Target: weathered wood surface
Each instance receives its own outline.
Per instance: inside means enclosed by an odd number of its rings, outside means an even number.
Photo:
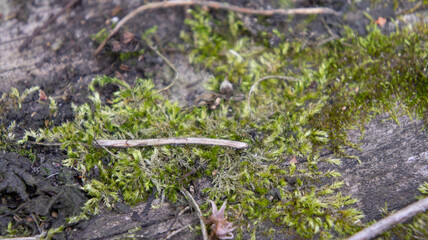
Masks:
[[[99,215],[85,222],[81,223],[83,230],[73,231],[69,237],[71,239],[85,239],[89,240],[104,239],[116,239],[120,238],[133,237],[137,239],[164,239],[170,234],[175,231],[190,224],[193,226],[200,222],[195,212],[187,211],[179,217],[177,216],[181,210],[168,203],[160,204],[159,200],[155,200],[151,203],[141,203],[130,209],[123,210],[119,212],[105,210]],[[173,236],[169,239],[190,239],[194,238],[195,234],[191,232],[189,228],[183,231]],[[153,208],[150,206],[158,206],[159,208]]]
[[[428,135],[421,120],[412,120],[405,116],[398,117],[399,123],[398,125],[387,113],[376,117],[369,123],[365,127],[365,132],[361,139],[361,133],[356,130],[350,131],[349,137],[352,142],[359,144],[361,151],[356,149],[351,149],[347,152],[360,158],[361,163],[354,159],[343,159],[343,164],[337,168],[342,175],[346,186],[344,187],[343,193],[352,195],[358,199],[357,208],[362,209],[366,217],[364,222],[382,218],[382,209],[386,204],[389,211],[400,209],[416,201],[415,196],[421,195],[417,188],[424,182],[428,182]]]
[[[85,32],[83,28],[89,19],[94,16],[97,11],[96,6],[92,6],[92,10],[84,14],[79,11],[79,7],[67,12],[58,18],[56,22],[48,27],[38,36],[34,38],[27,48],[20,52],[19,47],[23,42],[36,28],[40,26],[54,14],[61,10],[62,5],[53,3],[56,1],[37,1],[33,4],[15,4],[11,1],[2,1],[3,13],[4,18],[16,14],[23,14],[23,12],[28,11],[28,15],[1,22],[0,27],[0,91],[6,91],[13,85],[19,84],[22,87],[26,87],[41,84],[46,81],[55,81],[62,85],[66,81],[70,81],[76,75],[84,76],[97,71],[97,65],[93,58],[90,58],[90,44],[89,38],[90,32]],[[88,42],[86,49],[81,48],[83,42]],[[70,21],[76,17],[82,19],[81,21]]]

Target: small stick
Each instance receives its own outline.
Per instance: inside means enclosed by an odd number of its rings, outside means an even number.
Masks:
[[[243,142],[227,140],[220,139],[202,138],[162,138],[158,139],[154,139],[134,140],[97,140],[96,143],[103,147],[123,147],[121,148],[144,146],[149,146],[170,145],[191,144],[200,145],[210,145],[219,146],[230,147],[238,149],[244,149],[248,148],[248,144]]]
[[[159,93],[168,89],[172,87],[175,83],[178,78],[179,75],[178,72],[172,63],[162,54],[154,47],[148,42],[150,41],[146,41],[147,44],[149,48],[153,51],[166,62],[169,67],[174,70],[174,77],[171,83],[167,86],[157,91]]]
[[[2,238],[2,240],[39,240],[40,238],[39,236],[41,235],[36,235],[38,236],[30,237],[20,237],[6,238]]]
[[[182,231],[186,229],[191,227],[191,224],[184,226],[183,227],[176,230],[170,233],[165,239],[169,239],[171,238]]]
[[[32,212],[31,216],[34,221],[39,232],[41,235],[42,232],[40,228],[39,224],[36,218]]]
[[[291,81],[299,81],[301,80],[292,77],[282,76],[266,76],[261,78],[254,83],[250,89],[248,96],[247,103],[247,105],[249,109],[250,115],[251,113],[251,104],[250,106],[251,95],[255,90],[256,85],[260,82],[267,79],[271,79],[273,78],[286,80]]]
[[[208,240],[208,233],[203,219],[203,215],[198,205],[191,194],[183,187],[181,185],[180,190],[184,195],[185,195],[188,200],[190,205],[195,209],[200,220],[202,234],[203,236],[203,240]]]
[[[108,152],[108,153],[117,158],[123,160],[123,158],[122,158],[108,150],[105,146],[100,145],[96,139],[94,139],[94,142]]]
[[[428,208],[428,197],[423,199],[416,202],[412,204],[373,224],[364,229],[350,237],[346,240],[364,240],[373,238],[391,228],[395,225],[403,222],[419,213],[426,211]]]
[[[183,213],[191,208],[188,206],[186,206],[183,210],[182,209],[174,220],[170,227],[169,227],[167,232],[169,232],[174,226],[177,221],[179,221],[181,223],[178,219],[179,219],[182,214],[185,214]]]
[[[19,48],[19,52],[22,52],[27,46],[34,38],[35,37],[40,34],[41,31],[51,24],[61,15],[69,8],[80,0],[70,0],[67,5],[61,9],[61,11],[56,14],[47,21],[40,27],[36,28],[30,36],[21,44]]]
[[[318,14],[330,14],[339,15],[341,14],[329,8],[307,8],[285,9],[260,10],[254,9],[244,8],[224,3],[213,1],[187,0],[177,0],[175,1],[166,1],[153,3],[149,3],[141,6],[127,14],[121,21],[119,21],[114,29],[112,29],[107,37],[100,45],[97,49],[94,55],[98,55],[99,53],[104,47],[109,39],[118,32],[118,31],[124,24],[137,15],[147,10],[153,9],[173,7],[180,6],[187,6],[196,5],[203,6],[214,9],[221,9],[228,10],[240,13],[247,14],[270,16],[275,14],[288,15],[294,15],[301,14],[299,15]]]

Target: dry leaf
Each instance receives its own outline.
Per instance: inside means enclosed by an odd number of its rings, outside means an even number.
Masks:
[[[122,35],[121,42],[126,45],[130,43],[133,39],[134,41],[135,34],[132,33],[128,31],[124,31]]]
[[[290,159],[289,164],[295,164],[299,163],[294,155],[291,160]]]
[[[40,89],[39,92],[39,99],[43,101],[43,100],[47,100],[47,97],[43,90]]]
[[[117,16],[122,10],[123,9],[119,6],[115,6],[111,12],[111,17]]]
[[[130,71],[131,68],[128,66],[124,64],[121,64],[119,67],[120,70],[125,71]]]
[[[374,22],[377,24],[381,27],[382,27],[386,24],[387,20],[385,18],[381,17],[380,17]]]

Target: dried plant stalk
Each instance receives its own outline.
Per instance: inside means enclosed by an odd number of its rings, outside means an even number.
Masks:
[[[190,193],[190,192],[185,189],[184,187],[180,187],[180,189],[184,195],[185,195],[189,202],[189,203],[194,209],[196,211],[200,221],[202,234],[203,236],[203,240],[208,240],[208,234],[207,230],[203,217],[203,215],[198,205],[193,197]]]
[[[261,78],[254,83],[250,89],[248,96],[247,102],[247,106],[249,110],[249,111],[251,115],[251,101],[250,103],[252,93],[254,92],[256,87],[259,82],[269,79],[280,79],[290,81],[300,81],[299,79],[291,77],[285,76],[266,76]]]
[[[177,0],[175,1],[166,1],[146,4],[139,7],[128,14],[111,30],[108,36],[100,45],[97,49],[94,55],[97,55],[104,47],[109,39],[119,31],[119,30],[124,24],[137,15],[147,10],[153,9],[173,7],[180,6],[189,6],[196,5],[203,6],[214,9],[219,9],[228,10],[240,13],[247,14],[270,16],[275,14],[286,15],[293,15],[326,14],[330,14],[339,15],[341,14],[329,8],[307,8],[285,9],[280,9],[262,10],[245,8],[232,5],[224,3],[213,1],[187,0]]]
[[[120,147],[124,148],[129,147],[150,146],[169,145],[194,144],[195,145],[214,145],[219,146],[230,147],[238,149],[244,149],[248,148],[248,144],[243,142],[227,140],[220,139],[202,138],[162,138],[158,139],[154,139],[134,140],[96,140],[97,144],[103,147]]]
[[[371,225],[350,237],[346,240],[360,240],[371,239],[393,227],[395,225],[403,222],[419,213],[423,212],[428,210],[428,197],[425,198],[414,203],[396,212],[389,216],[384,218],[377,222]]]

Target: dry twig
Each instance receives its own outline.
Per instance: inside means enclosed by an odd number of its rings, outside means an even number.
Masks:
[[[129,147],[148,146],[171,145],[191,144],[200,145],[214,145],[219,146],[230,147],[238,149],[244,149],[248,148],[248,144],[243,142],[227,140],[220,139],[202,138],[161,138],[159,139],[155,139],[133,140],[97,140],[96,143],[101,146],[106,147],[120,147],[124,148]]]
[[[285,9],[259,10],[240,7],[224,3],[213,1],[187,0],[177,0],[175,1],[167,1],[152,3],[145,4],[134,10],[128,14],[120,21],[119,21],[114,29],[112,29],[107,37],[100,45],[97,49],[94,55],[97,55],[104,47],[109,39],[118,32],[118,31],[124,24],[137,15],[147,10],[153,9],[173,7],[180,6],[189,6],[196,5],[203,6],[214,9],[219,9],[228,10],[240,13],[247,14],[270,16],[275,14],[286,15],[292,15],[325,14],[330,14],[339,15],[341,14],[329,8],[307,8]]]
[[[108,150],[105,146],[100,145],[96,139],[94,139],[94,141],[97,145],[101,147],[105,150],[111,155],[119,159],[123,159],[122,160],[124,159],[122,158]]]
[[[170,233],[165,239],[169,239],[176,235],[177,234],[185,230],[186,229],[191,227],[190,223],[189,225],[183,226],[183,227],[176,230]]]
[[[20,237],[6,238],[2,238],[2,240],[38,240],[40,239],[39,234],[38,236],[30,237]]]
[[[185,207],[183,210],[182,209],[174,220],[170,227],[169,227],[167,232],[171,232],[170,231],[174,226],[177,221],[179,221],[181,223],[179,220],[179,219],[184,212],[190,209],[190,206]],[[171,237],[170,235],[174,233],[170,233],[165,239],[167,239]]]
[[[30,36],[20,45],[19,50],[20,52],[24,50],[27,46],[34,38],[35,37],[40,34],[41,31],[51,24],[61,15],[68,9],[80,0],[70,0],[67,5],[62,8],[61,11],[56,14],[47,21],[40,27],[36,28]]]
[[[412,204],[373,224],[350,237],[346,240],[364,240],[373,238],[391,228],[395,225],[401,223],[417,214],[428,210],[428,197],[427,197]]]
[[[208,233],[204,222],[202,213],[198,205],[191,194],[183,187],[180,187],[180,191],[188,198],[189,203],[195,210],[200,220],[202,234],[203,236],[203,240],[208,240]]]
[[[299,81],[301,80],[292,77],[282,76],[266,76],[261,78],[254,83],[250,89],[248,96],[247,102],[247,106],[249,110],[249,111],[251,115],[251,107],[250,102],[252,93],[254,92],[257,84],[262,81],[268,79],[273,79],[273,78],[286,80],[289,81]]]
[[[168,89],[172,87],[175,83],[179,76],[179,74],[174,65],[162,54],[154,47],[148,42],[150,41],[146,41],[147,44],[149,48],[153,51],[166,62],[168,66],[172,69],[173,69],[174,73],[174,77],[171,83],[167,86],[157,91],[159,93]]]

